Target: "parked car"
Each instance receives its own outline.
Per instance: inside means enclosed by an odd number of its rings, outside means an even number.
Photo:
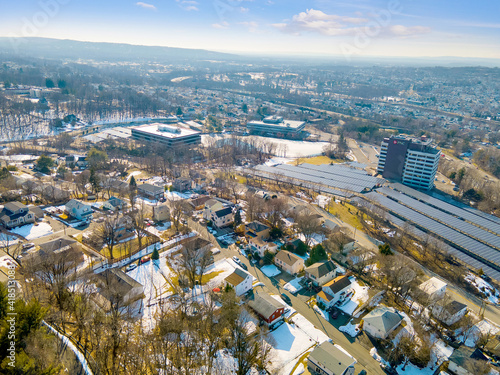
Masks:
[[[243,263],[238,264],[240,265],[240,268],[241,266],[244,270],[248,270],[247,266]]]
[[[281,293],[281,297],[283,300],[284,301],[288,304],[291,305],[292,303],[290,297],[284,293]]]
[[[367,371],[363,369],[363,370],[360,371],[358,375],[367,375]]]
[[[221,250],[217,248],[212,248],[211,251],[213,255],[217,254],[221,252]]]
[[[138,265],[134,263],[126,267],[126,272],[132,271],[132,270],[136,269]]]
[[[27,250],[32,248],[36,245],[34,243],[30,242],[31,243],[26,243],[22,245],[22,249],[25,250]]]
[[[141,258],[140,263],[141,264],[143,264],[148,262],[152,259],[148,256]]]
[[[339,314],[337,309],[334,309],[330,311],[330,318],[333,319],[337,319]]]
[[[235,263],[240,264],[241,264],[241,263],[240,259],[236,256],[233,256],[232,259]]]

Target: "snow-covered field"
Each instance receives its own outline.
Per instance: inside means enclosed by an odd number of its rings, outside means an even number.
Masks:
[[[485,294],[488,301],[493,304],[499,304],[500,300],[500,293],[497,289],[492,286],[487,282],[481,278],[476,276],[470,273],[464,279],[471,284],[479,291]]]
[[[183,193],[175,191],[166,191],[165,193],[165,197],[170,200],[173,201],[185,199],[188,199],[194,194],[190,193]]]
[[[288,290],[290,293],[294,294],[301,290],[303,287],[304,286],[299,283],[303,280],[303,277],[297,277],[286,284],[284,285],[284,289]]]
[[[0,232],[0,247],[5,247],[13,245],[18,243],[21,242],[18,237],[11,235],[2,232],[1,234]]]
[[[43,222],[37,224],[39,225],[31,224],[23,225],[23,226],[12,229],[11,232],[20,235],[28,240],[31,240],[45,236],[54,232],[50,224]]]
[[[261,266],[261,271],[268,277],[273,277],[281,273],[281,271],[274,265],[266,265],[262,267]]]
[[[349,277],[352,282],[351,287],[354,292],[354,294],[351,299],[347,301],[337,308],[350,315],[355,311],[357,307],[367,301],[368,301],[369,297],[368,292],[369,288],[364,286],[359,285],[358,281],[356,281],[354,277]]]

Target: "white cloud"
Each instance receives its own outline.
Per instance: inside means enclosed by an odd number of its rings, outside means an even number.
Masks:
[[[392,35],[404,37],[412,36],[429,33],[432,30],[428,27],[420,26],[416,26],[408,27],[401,25],[395,25],[390,27],[389,26],[389,31]]]
[[[136,5],[143,8],[148,9],[155,10],[156,12],[157,8],[154,5],[142,2],[138,2],[134,5]]]
[[[247,13],[249,10],[249,8],[241,7],[239,9],[241,13]]]
[[[211,26],[217,29],[226,29],[230,26],[229,25],[226,21],[221,21],[223,22],[211,24],[213,25]]]
[[[293,16],[291,20],[286,20],[280,23],[273,24],[274,27],[284,32],[295,35],[299,35],[305,32],[313,32],[328,36],[341,36],[363,34],[369,35],[373,33],[373,22],[377,22],[369,17],[363,17],[362,13],[356,12],[357,17],[342,16],[333,14],[328,14],[322,11],[313,9],[309,9],[305,11]],[[429,33],[431,28],[423,26],[413,26],[393,25],[385,27],[381,26],[375,34],[382,36],[401,37],[409,37],[417,35]]]
[[[309,9],[305,11],[293,16],[291,20],[285,21],[282,23],[273,24],[273,26],[284,32],[298,35],[302,32],[308,31],[315,32],[328,36],[347,35],[356,33],[359,28],[352,26],[365,23],[369,20],[359,17],[350,17],[335,15],[331,15],[327,14],[322,11],[313,9]]]
[[[196,6],[199,4],[197,1],[191,0],[176,0],[176,1],[182,9],[186,10],[187,11],[197,11],[200,9]]]

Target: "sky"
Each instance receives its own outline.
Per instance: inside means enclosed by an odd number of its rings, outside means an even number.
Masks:
[[[254,54],[289,54],[309,56],[328,55],[351,57],[360,56],[437,57],[446,56],[488,58],[500,58],[500,0],[494,0],[344,0],[338,1],[318,0],[145,0],[140,2],[125,0],[28,0],[15,1],[0,0],[0,36],[29,36],[101,42],[109,42],[189,48],[199,48],[218,51]]]

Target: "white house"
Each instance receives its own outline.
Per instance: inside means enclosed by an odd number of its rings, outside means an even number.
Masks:
[[[363,318],[363,330],[368,334],[373,337],[381,339],[385,339],[401,324],[402,318],[395,310],[394,308],[390,308],[385,306],[380,306],[373,310],[369,313]]]
[[[79,220],[83,220],[90,221],[92,218],[92,210],[91,206],[85,204],[74,199],[72,199],[66,203],[65,208],[68,215],[75,218]]]
[[[433,277],[419,285],[419,289],[423,291],[428,296],[430,301],[435,301],[443,298],[446,292],[447,284],[443,281],[435,277]]]
[[[308,358],[307,365],[308,369],[311,374],[328,375],[354,375],[356,360],[346,350],[339,346],[334,344],[329,341],[326,341],[313,349]]]
[[[336,270],[337,268],[333,261],[329,260],[327,261],[319,262],[312,265],[306,268],[305,269],[305,277],[312,281],[313,284],[316,285],[321,286],[328,282],[332,280],[336,277]]]
[[[253,238],[250,238],[248,242],[248,243],[250,250],[254,253],[258,253],[262,258],[267,250],[268,251],[274,254],[278,251],[277,250],[278,246],[274,243],[272,242],[268,242],[264,241],[261,237],[257,237]]]
[[[213,212],[209,220],[211,220],[213,224],[214,225],[219,228],[225,227],[231,225],[234,221],[234,216],[231,208],[230,207],[227,207],[220,209]]]
[[[235,291],[237,296],[240,296],[244,294],[248,291],[252,289],[253,277],[248,273],[237,267],[234,272],[225,278],[226,285],[230,285]]]
[[[449,326],[450,326],[459,321],[467,312],[467,305],[464,304],[457,301],[452,301],[443,305],[438,303],[432,306],[432,313],[436,318],[436,319]]]
[[[339,276],[323,285],[322,290],[317,295],[317,302],[320,302],[324,304],[327,309],[335,305],[337,302],[345,299],[349,293],[351,288],[351,281],[347,275]]]

